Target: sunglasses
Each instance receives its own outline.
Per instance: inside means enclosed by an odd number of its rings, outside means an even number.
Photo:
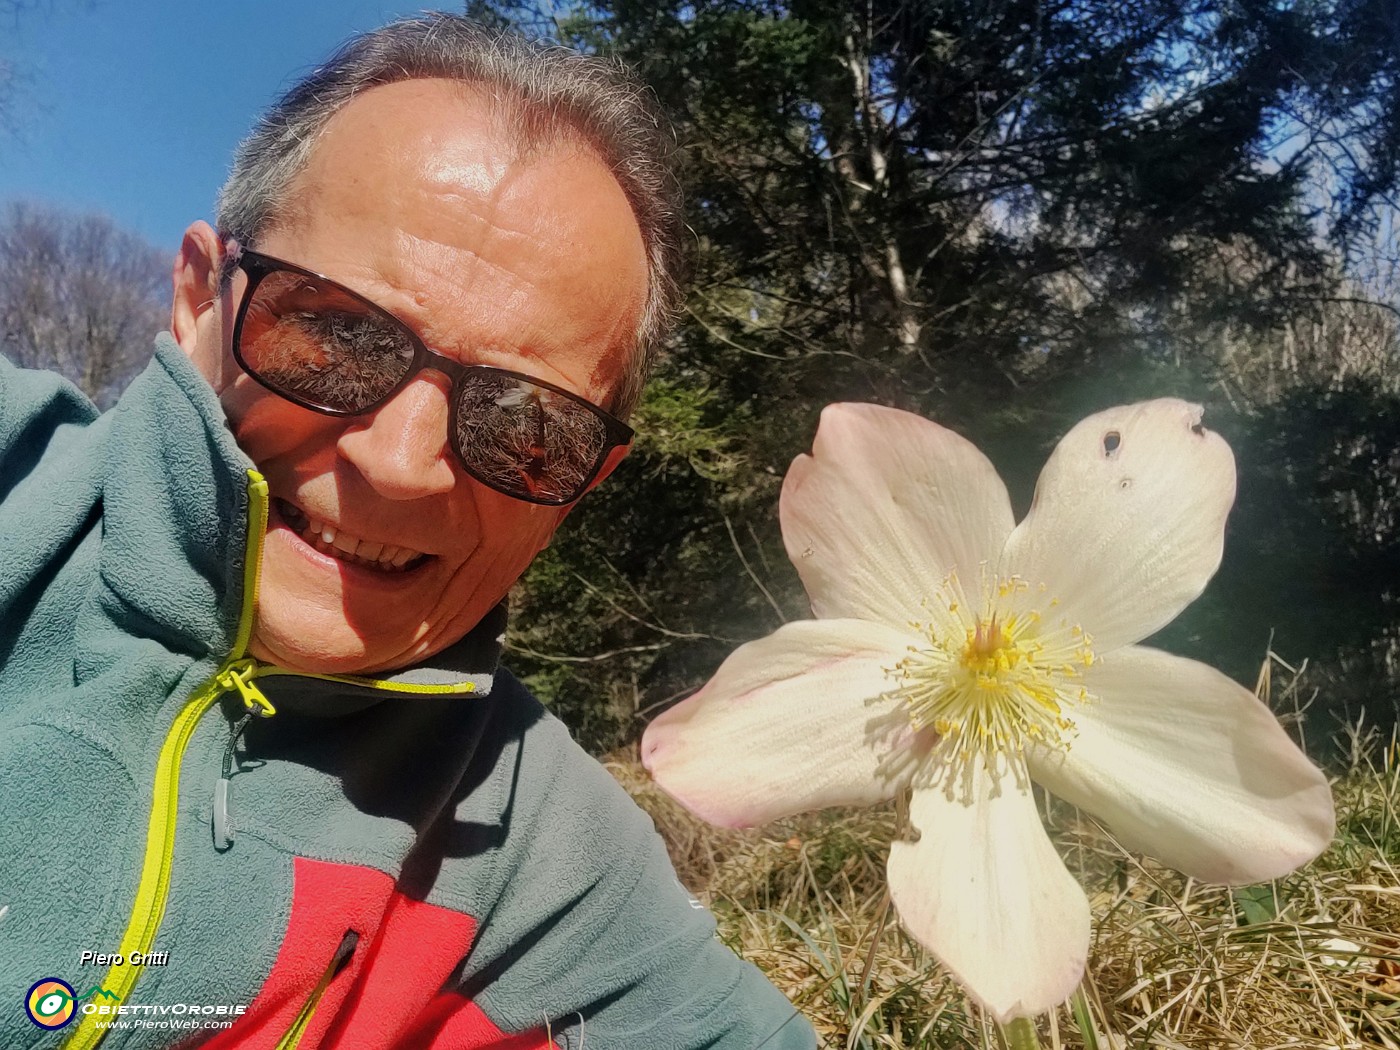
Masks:
[[[535,504],[560,506],[582,497],[613,449],[630,443],[635,431],[599,407],[560,387],[525,374],[485,365],[464,365],[430,350],[406,324],[364,297],[318,273],[233,244],[228,264],[242,269],[248,279],[234,324],[233,353],[239,365],[257,382],[280,397],[311,410],[335,417],[368,414],[388,402],[422,370],[429,367],[451,377],[448,434],[453,450],[467,474],[500,493]]]

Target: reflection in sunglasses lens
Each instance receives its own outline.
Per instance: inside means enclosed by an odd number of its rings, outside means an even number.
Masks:
[[[407,377],[417,354],[417,340],[397,319],[326,278],[289,269],[263,270],[243,308],[236,351],[243,368],[271,388],[302,403],[332,412],[358,414],[376,407]],[[509,495],[550,504],[575,500],[595,472],[610,441],[606,423],[590,407],[566,395],[517,377],[486,369],[469,368],[457,377],[455,393],[456,451],[466,469],[484,483]]]
[[[489,485],[511,494],[546,500],[574,499],[593,471],[608,438],[602,421],[587,409],[564,396],[513,377],[484,373],[468,373],[458,382],[457,435],[462,458],[468,469]]]
[[[336,411],[358,412],[384,398],[403,377],[414,358],[414,346],[395,322],[367,310],[365,306],[332,289],[326,294],[312,282],[292,273],[275,273],[262,280],[246,312],[239,347],[248,367],[264,381],[289,394]]]

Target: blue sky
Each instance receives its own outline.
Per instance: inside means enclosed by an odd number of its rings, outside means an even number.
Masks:
[[[184,228],[196,218],[212,218],[213,201],[234,149],[258,112],[347,35],[420,10],[425,5],[379,0],[243,0],[233,3],[181,0],[51,0],[13,20],[0,20],[0,55],[19,66],[23,75],[19,136],[0,136],[0,202],[16,198],[37,200],[71,210],[104,212],[162,248],[174,251]]]

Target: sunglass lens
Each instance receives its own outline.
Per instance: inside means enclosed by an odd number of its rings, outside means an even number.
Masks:
[[[238,349],[242,365],[256,377],[278,391],[321,408],[348,413],[362,412],[388,395],[407,373],[415,356],[412,341],[395,320],[344,291],[310,276],[277,270],[264,276],[249,299],[239,334]]]
[[[457,447],[467,469],[486,484],[510,495],[540,503],[566,503],[578,498],[597,468],[608,442],[605,424],[594,412],[565,395],[512,376],[484,370],[467,372],[459,379],[456,411]]]

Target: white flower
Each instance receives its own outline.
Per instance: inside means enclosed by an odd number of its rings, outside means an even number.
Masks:
[[[988,460],[967,440],[918,416],[869,404],[836,404],[824,410],[812,455],[798,457],[785,479],[780,508],[784,542],[809,594],[816,620],[791,623],[733,653],[701,691],[654,720],[642,740],[643,759],[658,783],[695,813],[716,825],[748,826],[824,806],[874,804],[912,787],[910,816],[918,838],[892,844],[888,867],[891,894],[903,923],[999,1021],[1042,1013],[1069,997],[1082,977],[1089,939],[1088,902],[1047,839],[1032,797],[1032,781],[1102,819],[1122,842],[1203,881],[1243,884],[1279,877],[1318,855],[1333,837],[1334,813],[1328,784],[1255,696],[1210,666],[1133,644],[1168,623],[1201,592],[1220,562],[1226,516],[1235,496],[1234,461],[1226,442],[1200,425],[1201,409],[1177,399],[1108,409],[1081,422],[1061,441],[1040,476],[1031,512],[1016,526],[1005,487]]]

